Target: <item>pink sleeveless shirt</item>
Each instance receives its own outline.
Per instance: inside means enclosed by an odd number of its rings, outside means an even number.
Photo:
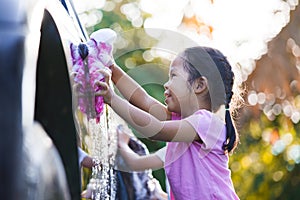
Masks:
[[[195,141],[190,143],[182,142],[169,142],[167,148],[165,164],[165,170],[173,193],[176,200],[209,200],[213,199],[222,200],[232,200],[239,199],[235,192],[231,178],[231,173],[228,167],[228,155],[224,154],[222,147],[226,137],[226,128],[224,122],[218,117],[212,113],[206,110],[200,110],[192,115],[184,119],[185,120],[192,125],[203,142],[202,144]],[[175,116],[172,120],[176,120]]]

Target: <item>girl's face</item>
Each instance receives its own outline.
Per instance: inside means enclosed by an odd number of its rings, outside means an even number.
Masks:
[[[188,107],[192,102],[192,96],[195,96],[191,87],[188,81],[189,74],[188,73],[184,68],[183,66],[183,62],[182,58],[178,57],[171,63],[169,71],[169,81],[164,84],[165,90],[164,94],[165,96],[165,102],[167,106],[167,108],[170,112],[174,112],[183,115],[182,111],[186,112],[189,110]]]

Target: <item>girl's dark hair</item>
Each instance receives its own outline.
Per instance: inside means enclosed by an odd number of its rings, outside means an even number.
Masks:
[[[183,64],[184,68],[189,74],[188,80],[190,84],[198,78],[202,76],[207,77],[209,83],[209,87],[213,89],[209,91],[211,99],[214,98],[217,100],[212,101],[212,110],[218,109],[221,105],[225,105],[226,113],[225,112],[226,132],[226,139],[223,146],[224,151],[229,153],[233,151],[237,145],[238,141],[238,135],[234,126],[230,112],[229,107],[233,94],[234,73],[233,72],[231,66],[225,56],[218,50],[208,47],[202,47],[195,47],[187,48],[183,53]],[[215,92],[212,90],[218,90],[223,92]],[[223,85],[222,87],[219,85]]]

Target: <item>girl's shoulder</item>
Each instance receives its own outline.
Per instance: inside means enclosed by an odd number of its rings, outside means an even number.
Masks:
[[[216,115],[210,111],[209,111],[205,109],[200,109],[198,110],[188,117],[187,116],[187,120],[188,118],[192,118],[197,119],[203,121],[203,120],[206,121],[206,120],[209,121]]]
[[[201,109],[197,110],[193,115],[190,116],[197,116],[202,118],[203,119],[212,120],[212,118],[214,122],[219,122],[224,124],[225,123],[223,119],[217,114],[205,109]]]
[[[200,115],[208,117],[213,117],[211,116],[215,114],[210,111],[205,109],[200,109],[198,110],[191,115],[189,117],[197,115]],[[172,120],[179,120],[183,119],[180,114],[172,112],[171,115]]]
[[[207,116],[211,116],[214,114],[210,111],[205,109],[200,109],[196,111],[193,115],[197,115],[198,114]]]
[[[200,127],[204,128],[205,126],[209,127],[209,125],[213,116],[213,113],[208,111],[204,109],[199,109],[201,110],[198,110],[191,115],[183,119],[184,120],[190,123],[196,130]]]

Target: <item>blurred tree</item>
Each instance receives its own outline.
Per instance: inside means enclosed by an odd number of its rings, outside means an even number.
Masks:
[[[233,172],[232,176],[235,187],[241,199],[298,199],[300,193],[298,189],[300,185],[299,167],[300,157],[299,122],[300,117],[299,112],[299,95],[300,87],[299,82],[300,50],[299,46],[300,40],[300,9],[298,6],[291,14],[291,19],[289,23],[268,45],[268,52],[259,59],[256,63],[256,68],[246,82],[248,91],[247,102],[250,104],[243,109],[239,123],[243,127],[241,130],[241,143],[235,153],[231,158],[230,166]]]

